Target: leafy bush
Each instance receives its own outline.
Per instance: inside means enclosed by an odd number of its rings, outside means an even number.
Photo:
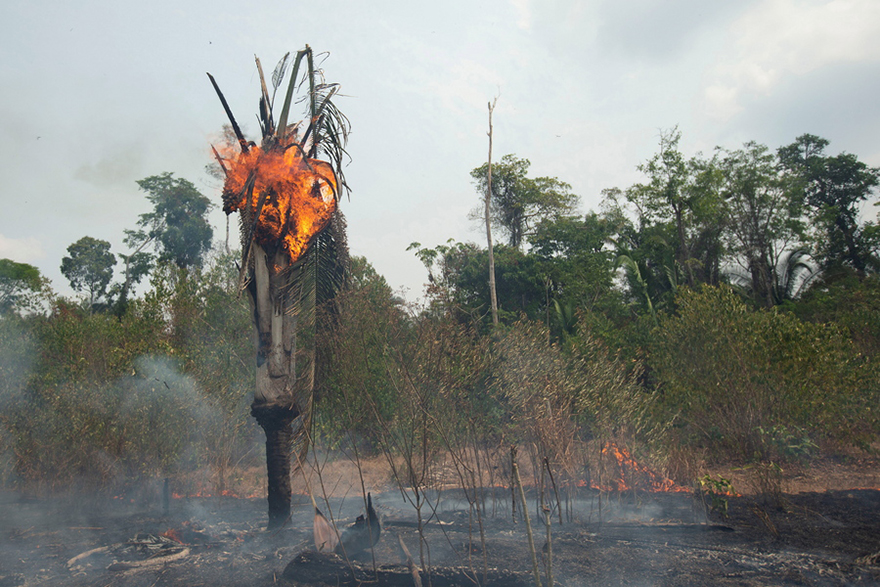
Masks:
[[[0,320],[0,344],[3,381],[0,431],[7,451],[4,470],[6,479],[31,486],[67,486],[75,481],[100,486],[128,483],[140,478],[174,475],[209,467],[217,490],[226,489],[226,478],[233,464],[254,451],[255,431],[247,409],[254,382],[250,320],[246,305],[238,298],[236,278],[221,258],[214,258],[206,269],[181,270],[167,266],[156,271],[153,290],[142,300],[133,301],[122,315],[94,314],[61,300],[49,316],[10,317]]]
[[[876,406],[878,395],[876,368],[856,351],[850,340],[835,326],[803,322],[793,315],[772,310],[752,310],[728,287],[705,287],[700,291],[682,290],[678,297],[678,314],[661,322],[651,360],[662,391],[662,408],[675,422],[679,440],[692,440],[708,449],[711,457],[751,461],[783,460],[792,456],[783,431],[796,432],[798,447],[808,447],[820,439],[859,444],[868,443],[878,429]]]

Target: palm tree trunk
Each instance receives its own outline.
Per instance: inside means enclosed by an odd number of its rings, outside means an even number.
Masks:
[[[295,394],[296,376],[296,339],[297,317],[288,311],[289,295],[277,286],[277,272],[287,267],[290,257],[281,249],[271,259],[263,247],[253,243],[254,278],[250,289],[257,343],[257,368],[255,392],[251,412],[266,434],[266,451],[269,529],[274,529],[283,525],[290,515],[291,493],[291,468],[290,457],[293,441],[292,422],[302,411]]]
[[[291,515],[291,467],[290,456],[293,442],[293,435],[291,423],[298,413],[295,408],[286,410],[281,406],[263,406],[255,403],[252,407],[252,414],[266,434],[266,450],[268,505],[268,530],[280,528]]]
[[[267,481],[270,529],[281,527],[289,518],[291,503],[291,453],[295,448],[301,455],[307,447],[314,387],[316,277],[319,264],[317,257],[309,252],[318,235],[326,233],[327,219],[312,232],[300,233],[300,225],[286,218],[276,203],[289,198],[291,204],[312,206],[316,203],[303,204],[302,193],[290,189],[271,173],[263,176],[259,191],[255,192],[263,159],[260,152],[256,159],[241,157],[220,161],[227,176],[223,197],[225,212],[241,211],[242,261],[239,284],[247,289],[256,333],[256,382],[251,412],[266,434]],[[339,188],[346,188],[341,165],[349,128],[347,119],[330,101],[337,88],[336,84],[319,84],[320,71],[315,70],[311,47],[307,46],[296,54],[279,123],[275,125],[272,112],[272,104],[259,58],[256,63],[261,82],[260,121],[263,134],[262,153],[279,152],[296,146],[303,160],[290,167],[290,174],[297,175],[322,194],[328,189],[333,190],[333,204],[321,198],[324,213],[335,209]],[[310,124],[302,138],[288,128],[287,121],[293,93],[299,82],[299,68],[304,59],[307,63],[309,84]],[[252,152],[214,78],[208,75],[229,119],[243,155]],[[273,90],[279,87],[288,58],[286,54],[272,75]],[[304,149],[308,142],[312,158],[322,149],[332,163],[305,160]],[[285,238],[292,235],[306,236],[304,249],[291,249]],[[273,208],[274,216],[263,217],[264,205]],[[269,231],[258,238],[259,227],[272,226]],[[281,233],[276,234],[278,220],[283,218]],[[314,166],[320,166],[324,171],[316,174]],[[337,234],[336,246],[344,247]]]

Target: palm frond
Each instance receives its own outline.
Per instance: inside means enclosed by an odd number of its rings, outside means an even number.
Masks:
[[[285,98],[280,115],[276,133],[279,138],[283,138],[285,136],[290,107],[293,100],[293,95],[297,86],[297,81],[299,74],[299,70],[302,60],[306,55],[312,53],[310,48],[307,44],[305,49],[298,51],[294,63]]]
[[[780,293],[783,299],[794,300],[798,299],[820,273],[818,266],[813,260],[809,252],[804,249],[798,249],[789,252],[782,257],[776,270]]]
[[[261,84],[261,98],[259,104],[259,116],[263,139],[267,139],[274,136],[274,123],[272,118],[271,103],[262,67],[259,59],[255,54],[255,60]]]
[[[275,95],[284,77],[289,61],[290,52],[288,51],[278,63],[273,71],[272,78],[272,82],[273,90],[271,102],[273,106],[274,104]]]
[[[338,84],[321,84],[316,86],[317,98],[316,117],[312,119],[313,132],[311,153],[317,158],[326,158],[331,164],[336,174],[340,192],[344,188],[346,192],[351,191],[344,177],[344,162],[346,158],[350,158],[346,149],[350,128],[350,121],[339,109],[333,100],[339,89]]]
[[[246,153],[249,150],[248,143],[236,121],[224,95],[223,94],[213,76],[209,72],[207,74],[218,96],[230,122],[232,128],[240,145],[242,152]]]

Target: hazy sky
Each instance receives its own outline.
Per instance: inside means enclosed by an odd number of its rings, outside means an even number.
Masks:
[[[219,183],[204,172],[211,148],[226,118],[204,72],[213,73],[246,133],[258,139],[256,53],[269,72],[284,53],[309,45],[317,52],[330,52],[323,64],[328,81],[339,82],[346,97],[337,102],[353,123],[346,176],[354,192],[343,202],[352,253],[366,256],[394,288],[406,287],[410,300],[421,293],[426,271],[406,247],[414,240],[431,247],[449,239],[482,241],[482,234],[466,216],[479,202],[468,173],[487,157],[487,102],[496,95],[494,155],[513,153],[532,161],[532,176],[551,175],[571,184],[585,211],[597,208],[602,188],[627,186],[640,179],[635,166],[655,153],[660,130],[679,125],[685,155],[755,140],[775,149],[808,132],[830,139],[829,153],[852,152],[871,165],[880,167],[880,3],[875,0],[751,1],[678,0],[411,2],[397,1],[249,2],[235,1],[5,1],[0,31],[0,198],[0,256],[36,265],[62,294],[72,293],[58,268],[69,244],[86,235],[111,242],[114,253],[126,252],[121,237],[150,206],[135,181],[167,170],[187,179],[218,204],[212,216],[216,239],[225,238],[225,217],[219,209]]]

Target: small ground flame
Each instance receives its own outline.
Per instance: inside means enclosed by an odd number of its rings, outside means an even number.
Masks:
[[[678,485],[673,481],[655,472],[648,467],[637,462],[626,447],[621,446],[610,440],[603,447],[601,453],[602,458],[606,460],[606,465],[609,469],[609,478],[610,487],[597,487],[598,489],[619,491],[636,490],[654,492],[690,492],[689,488]]]

